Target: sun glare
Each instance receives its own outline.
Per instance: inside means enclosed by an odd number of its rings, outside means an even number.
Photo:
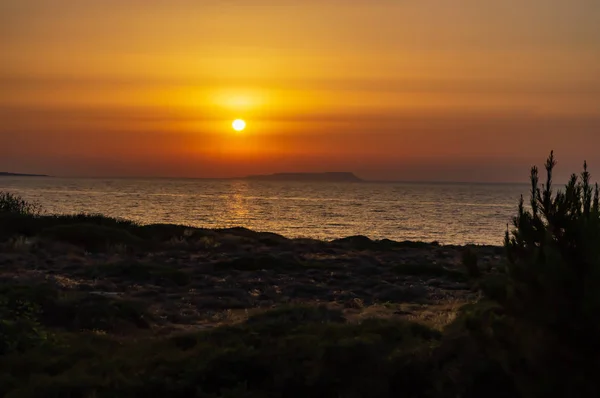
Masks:
[[[234,130],[239,132],[243,131],[246,127],[246,123],[244,120],[240,119],[237,119],[233,121],[232,126]]]

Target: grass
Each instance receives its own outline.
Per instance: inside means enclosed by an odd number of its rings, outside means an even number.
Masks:
[[[485,396],[497,398],[515,396],[510,381],[495,362],[482,356],[463,330],[472,310],[451,324],[447,332],[434,329],[422,324],[405,320],[368,318],[346,321],[340,312],[323,307],[289,306],[252,316],[245,322],[201,332],[184,332],[165,337],[145,337],[124,340],[111,335],[86,332],[56,334],[55,343],[0,357],[0,395],[23,397],[79,396],[84,397],[142,397],[147,395],[178,397],[304,397],[308,396],[386,397],[397,396],[418,397]]]
[[[142,240],[138,237],[125,230],[117,228],[100,225],[80,223],[82,224],[59,225],[45,229],[40,233],[42,237],[79,246],[89,251],[105,251],[112,246],[119,245],[123,245],[126,247],[138,247],[142,244]]]
[[[422,373],[421,363],[408,361],[419,354],[427,357],[430,345],[441,338],[440,333],[420,325],[401,321],[370,320],[357,324],[334,322],[293,322],[280,310],[275,315],[267,313],[268,322],[253,318],[244,324],[219,328],[208,332],[179,334],[169,338],[140,340],[124,344],[110,337],[93,334],[63,335],[61,340],[70,342],[59,347],[42,347],[12,356],[0,357],[0,372],[5,380],[0,389],[0,393],[16,396],[67,396],[134,397],[147,395],[176,397],[245,396],[343,396],[347,395],[381,397],[427,389],[427,373]],[[297,310],[287,309],[296,315]]]
[[[342,323],[346,321],[340,310],[334,310],[330,309],[325,306],[284,306],[271,311],[258,314],[250,317],[247,322],[249,324],[295,324],[299,325],[313,323],[326,323],[331,322]]]
[[[61,289],[57,286],[49,283],[33,285],[5,285],[0,288],[0,296],[6,300],[3,308],[9,308],[20,303],[27,303],[39,311],[36,319],[42,326],[53,329],[72,331],[83,330],[101,330],[113,332],[124,332],[131,330],[148,328],[150,316],[146,311],[144,303],[137,301],[125,300],[100,296],[90,293]]]

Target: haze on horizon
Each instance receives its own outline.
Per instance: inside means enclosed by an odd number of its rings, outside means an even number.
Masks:
[[[562,180],[587,158],[593,173],[600,178],[600,4],[597,0],[535,0],[523,1],[437,0],[270,1],[146,0],[3,0],[0,11],[0,170],[70,176],[149,176],[224,177],[281,172],[351,171],[363,178],[381,180],[524,181],[531,163],[540,163],[552,148],[556,151]],[[231,130],[231,122],[239,117],[248,123],[243,134]]]

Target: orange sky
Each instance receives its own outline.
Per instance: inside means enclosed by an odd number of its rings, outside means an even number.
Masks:
[[[532,0],[524,1],[438,0],[268,1],[146,0],[2,0],[0,10],[0,170],[49,173],[54,175],[226,177],[269,172],[349,170],[370,179],[492,181],[525,180],[529,164],[541,161],[553,147],[565,172],[575,171],[585,157],[600,172],[600,6],[598,0]],[[240,117],[248,121],[247,131],[237,135],[231,128],[231,120]]]

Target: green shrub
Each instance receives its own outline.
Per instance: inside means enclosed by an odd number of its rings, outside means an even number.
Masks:
[[[74,331],[85,329],[93,330],[95,329],[116,332],[149,327],[150,318],[146,311],[145,305],[139,302],[117,298],[112,298],[84,292],[66,291],[48,283],[43,284],[19,285],[5,284],[0,287],[0,297],[10,303],[25,303],[35,310],[35,321],[44,327]]]
[[[118,218],[108,217],[101,214],[87,213],[79,213],[77,214],[71,214],[47,215],[43,217],[44,223],[47,227],[62,225],[83,224],[90,224],[107,227],[129,230],[133,230],[141,227],[136,223],[129,220]]]
[[[0,192],[0,241],[4,241],[19,235],[26,236],[31,236],[36,228],[35,225],[41,210],[40,206],[34,203],[27,202],[20,197],[7,192]]]
[[[27,215],[38,215],[40,211],[40,206],[34,203],[28,202],[23,199],[19,196],[12,194],[8,192],[4,192],[0,191],[0,214]]]
[[[0,212],[0,239],[10,238],[16,235],[20,235],[29,237],[39,235],[45,233],[47,229],[71,227],[74,225],[88,225],[92,228],[96,226],[115,229],[135,235],[140,228],[136,223],[126,220],[107,217],[101,215],[89,214],[59,215],[41,215],[33,213],[16,213]]]
[[[93,294],[75,292],[61,295],[55,302],[44,305],[43,321],[48,325],[74,331],[83,330],[101,330],[111,332],[118,332],[139,329],[147,329],[149,325],[149,318],[142,303],[135,301],[106,297]]]
[[[0,241],[5,241],[17,236],[24,236],[29,237],[34,235],[38,230],[36,217],[14,213],[4,213],[0,212]]]
[[[0,373],[12,378],[10,388],[0,384],[0,393],[21,397],[54,396],[141,397],[147,396],[202,397],[238,396],[269,397],[335,397],[339,396],[385,398],[392,396],[423,397],[429,388],[433,368],[429,361],[428,346],[440,340],[440,333],[414,323],[388,320],[369,320],[359,324],[323,323],[296,323],[285,329],[275,327],[269,322],[223,327],[210,331],[157,339],[140,339],[129,342],[80,334],[72,335],[69,345],[60,349],[34,350],[0,360]]]
[[[51,239],[69,243],[78,246],[82,247],[90,251],[101,251],[109,249],[112,245],[124,245],[127,247],[138,247],[144,242],[138,237],[125,230],[106,226],[90,224],[72,224],[68,225],[60,225],[42,230],[42,236]]]
[[[478,265],[478,260],[477,255],[471,248],[465,248],[462,253],[462,263],[466,270],[468,274],[471,278],[478,278],[482,275]]]
[[[45,343],[48,339],[48,335],[41,326],[37,318],[39,311],[38,307],[31,303],[24,301],[4,296],[0,296],[0,356],[15,351],[21,352]]]
[[[506,302],[508,280],[508,276],[503,273],[497,273],[495,274],[488,275],[477,282],[477,286],[485,296],[491,300],[499,302]]]
[[[500,305],[492,301],[484,300],[477,303],[463,306],[455,320],[445,328],[441,343],[433,352],[435,368],[432,397],[448,398],[453,397],[476,398],[482,397],[495,398],[517,398],[521,397],[515,386],[514,377],[503,368],[502,357],[512,348],[507,346],[502,338],[507,335],[506,331],[509,321]]]
[[[506,232],[505,243],[508,260],[506,272],[507,280],[505,293],[496,292],[496,297],[505,312],[509,327],[493,327],[494,342],[503,346],[495,354],[503,359],[504,368],[510,373],[522,395],[528,397],[569,396],[600,396],[600,380],[597,376],[600,372],[600,316],[600,229],[599,188],[591,186],[586,163],[580,176],[572,175],[564,191],[553,192],[553,174],[556,163],[552,152],[545,165],[547,177],[545,184],[539,187],[538,169],[534,166],[531,171],[531,195],[527,208],[522,197],[512,231]]]

